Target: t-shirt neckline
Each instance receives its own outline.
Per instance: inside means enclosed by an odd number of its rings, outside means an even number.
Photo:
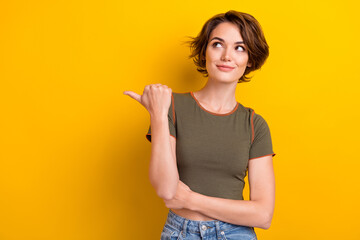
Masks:
[[[203,107],[199,102],[194,95],[192,91],[188,92],[195,101],[197,105],[198,106],[203,110],[208,113],[213,114],[211,115],[221,116],[225,116],[230,115],[236,111],[239,105],[239,102],[237,102],[235,107],[230,112],[226,113],[216,113],[208,110]]]

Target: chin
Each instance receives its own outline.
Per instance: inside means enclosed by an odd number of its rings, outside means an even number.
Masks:
[[[234,82],[234,81],[238,82],[238,79],[242,76],[236,77],[235,77],[231,75],[226,76],[224,73],[224,75],[222,74],[218,74],[212,77],[212,78],[219,82]]]

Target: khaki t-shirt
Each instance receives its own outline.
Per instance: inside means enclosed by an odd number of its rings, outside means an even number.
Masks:
[[[224,114],[219,114],[211,112],[202,107],[195,97],[192,92],[182,93],[176,93],[172,92],[172,100],[168,114],[170,135],[176,138],[176,156],[179,178],[194,191],[204,195],[229,199],[243,200],[243,189],[245,184],[244,179],[247,173],[248,165],[249,160],[260,157],[270,155],[275,156],[272,147],[272,142],[269,128],[266,122],[261,115],[255,113],[253,109],[244,106],[237,102],[236,106],[231,112]],[[151,142],[151,125],[146,137]]]

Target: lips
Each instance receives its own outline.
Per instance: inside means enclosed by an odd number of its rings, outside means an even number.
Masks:
[[[216,65],[218,68],[219,69],[222,71],[226,71],[226,72],[230,71],[234,69],[235,68],[230,66],[224,65]]]

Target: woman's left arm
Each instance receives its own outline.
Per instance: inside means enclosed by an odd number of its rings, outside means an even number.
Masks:
[[[237,200],[212,197],[197,193],[183,187],[178,187],[179,192],[176,196],[182,196],[178,199],[173,201],[171,200],[165,202],[169,208],[181,207],[196,211],[213,218],[226,222],[239,225],[268,229],[270,227],[274,209],[275,199],[275,180],[273,167],[272,156],[265,156],[249,160],[248,170],[248,174],[250,193],[250,200]],[[182,182],[182,186],[185,186]]]

